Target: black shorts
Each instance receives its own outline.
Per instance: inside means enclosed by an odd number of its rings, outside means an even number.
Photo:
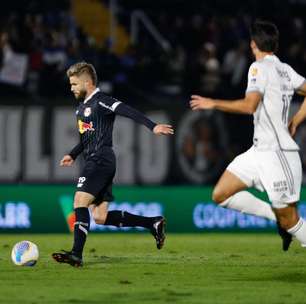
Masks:
[[[76,191],[80,191],[92,194],[95,197],[94,204],[98,205],[104,201],[110,202],[114,200],[114,197],[112,193],[112,187],[113,179],[115,175],[116,167],[116,162],[114,153],[112,149],[106,149],[101,156],[93,156],[86,160],[85,165],[83,169],[79,178]]]

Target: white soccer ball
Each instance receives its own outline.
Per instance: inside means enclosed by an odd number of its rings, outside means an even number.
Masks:
[[[20,266],[33,266],[36,264],[39,257],[39,251],[37,245],[29,241],[22,241],[17,243],[16,243],[13,248],[11,253],[11,257],[14,264]]]

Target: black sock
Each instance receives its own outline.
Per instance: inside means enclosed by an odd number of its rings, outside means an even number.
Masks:
[[[119,227],[134,227],[138,226],[143,227],[149,229],[151,228],[156,217],[147,217],[131,214],[125,211],[120,211],[117,210],[113,211],[109,211],[107,215],[107,217],[104,224],[107,225],[111,225]]]
[[[72,250],[73,254],[74,254],[79,257],[82,258],[83,249],[85,244],[88,231],[89,231],[90,219],[89,211],[87,207],[80,207],[75,209],[76,221],[74,227],[74,242]]]

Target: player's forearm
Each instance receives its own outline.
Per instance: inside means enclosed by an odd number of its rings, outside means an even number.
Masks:
[[[304,82],[296,91],[297,94],[304,96],[306,96],[306,81],[304,81]]]
[[[116,107],[115,112],[117,114],[121,116],[127,117],[137,122],[137,123],[145,125],[145,126],[151,130],[153,130],[156,125],[156,124],[140,112],[137,110],[123,103],[120,104],[120,105]]]
[[[245,101],[245,99],[240,99],[238,100],[229,101],[225,100],[213,100],[215,101],[215,105],[214,108],[221,111],[226,112],[242,114],[253,114],[255,110],[252,106]]]
[[[304,100],[300,108],[296,114],[294,116],[294,121],[296,125],[298,125],[303,122],[306,118],[306,98],[304,98]]]
[[[78,156],[80,154],[83,152],[84,148],[83,144],[81,142],[79,143],[70,151],[69,155],[75,160]]]

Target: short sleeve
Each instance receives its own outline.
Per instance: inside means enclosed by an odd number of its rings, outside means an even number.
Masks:
[[[267,75],[265,69],[264,71],[264,67],[257,62],[255,62],[250,66],[248,74],[248,82],[247,86],[246,93],[251,92],[258,92],[262,94],[263,95],[265,91],[267,80]]]
[[[304,83],[305,82],[305,78],[303,77],[299,74],[291,67],[289,65],[290,76],[291,80],[294,90],[296,90],[301,87]]]

